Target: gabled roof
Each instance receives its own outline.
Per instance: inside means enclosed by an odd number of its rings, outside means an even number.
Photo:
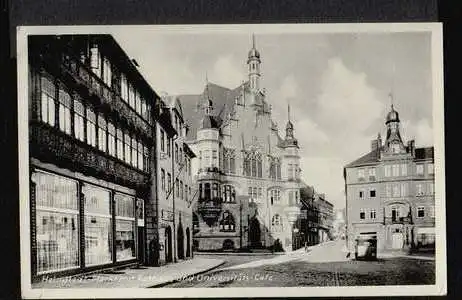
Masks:
[[[373,150],[354,161],[346,165],[345,168],[354,167],[372,164],[379,162],[379,159],[378,150]],[[415,159],[432,159],[434,156],[434,148],[432,147],[425,147],[421,148],[416,148],[415,151]]]
[[[352,162],[346,165],[345,168],[358,166],[370,164],[378,162],[378,150],[374,150],[364,155]]]
[[[203,120],[204,113],[202,106],[203,102],[207,97],[211,99],[213,103],[213,113],[212,111],[213,118],[218,124],[220,126],[234,107],[235,98],[241,94],[242,85],[247,86],[249,82],[246,82],[233,89],[229,89],[213,83],[208,83],[201,94],[195,95],[177,95],[182,104],[183,108],[183,116],[186,122],[190,127],[187,136],[187,140],[193,140],[196,136],[197,130],[201,124],[200,120]]]

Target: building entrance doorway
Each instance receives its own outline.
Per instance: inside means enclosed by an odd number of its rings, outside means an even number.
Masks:
[[[261,247],[261,236],[260,223],[256,217],[254,217],[250,220],[249,231],[249,235],[250,247],[254,248],[258,248]]]
[[[144,227],[138,226],[137,239],[138,237],[138,258],[141,263],[147,263],[145,260],[144,250],[146,249],[145,242],[145,231]]]
[[[168,226],[165,230],[165,240],[164,244],[165,258],[167,263],[171,262],[173,261],[172,250],[172,231],[170,226]]]
[[[190,245],[190,230],[188,227],[186,230],[186,257],[190,257],[191,256],[190,249],[191,248]]]
[[[177,231],[177,250],[178,258],[180,259],[184,259],[184,234],[183,229],[181,224],[180,224]]]
[[[401,232],[394,232],[392,235],[392,248],[395,249],[402,249],[404,244],[404,240],[403,235]]]

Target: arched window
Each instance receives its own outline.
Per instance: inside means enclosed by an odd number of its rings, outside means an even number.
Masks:
[[[229,202],[227,203],[234,202],[235,202],[235,190],[233,186],[229,185],[225,185],[222,187],[223,193],[223,202]]]
[[[278,158],[270,158],[269,161],[269,175],[270,179],[276,180],[280,180],[281,178],[281,166],[280,159]]]
[[[272,218],[272,230],[278,232],[282,231],[283,229],[283,224],[281,216],[279,214],[275,214]]]
[[[262,156],[260,153],[253,151],[246,151],[244,154],[244,158],[243,165],[244,175],[247,176],[262,178]]]
[[[235,150],[233,149],[224,148],[223,155],[223,169],[225,173],[235,174]]]
[[[224,211],[226,212],[223,212],[221,221],[220,222],[220,231],[233,232],[235,231],[235,223],[234,218],[230,212],[228,211]]]

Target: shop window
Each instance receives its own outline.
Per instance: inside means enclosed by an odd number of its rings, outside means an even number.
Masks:
[[[55,97],[56,90],[54,82],[46,77],[42,77],[41,80],[41,120],[46,123],[50,124],[51,126],[55,126]]]
[[[134,197],[127,196],[122,194],[116,193],[114,196],[115,203],[116,225],[116,260],[119,261],[128,260],[136,258],[135,239],[135,201]]]
[[[110,191],[89,185],[85,185],[82,189],[84,195],[85,235],[85,266],[106,264],[112,262],[112,227],[110,203]]]
[[[39,274],[75,268],[79,267],[79,234],[77,186],[77,182],[63,177],[41,172],[36,172],[32,174],[35,184],[36,220],[37,266],[37,273]]]

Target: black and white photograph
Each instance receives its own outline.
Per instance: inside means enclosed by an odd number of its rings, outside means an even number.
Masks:
[[[438,23],[333,24],[38,26],[24,26],[17,29],[21,269],[22,295],[26,298],[97,298],[239,297],[444,295],[446,291],[446,259],[442,25]]]

